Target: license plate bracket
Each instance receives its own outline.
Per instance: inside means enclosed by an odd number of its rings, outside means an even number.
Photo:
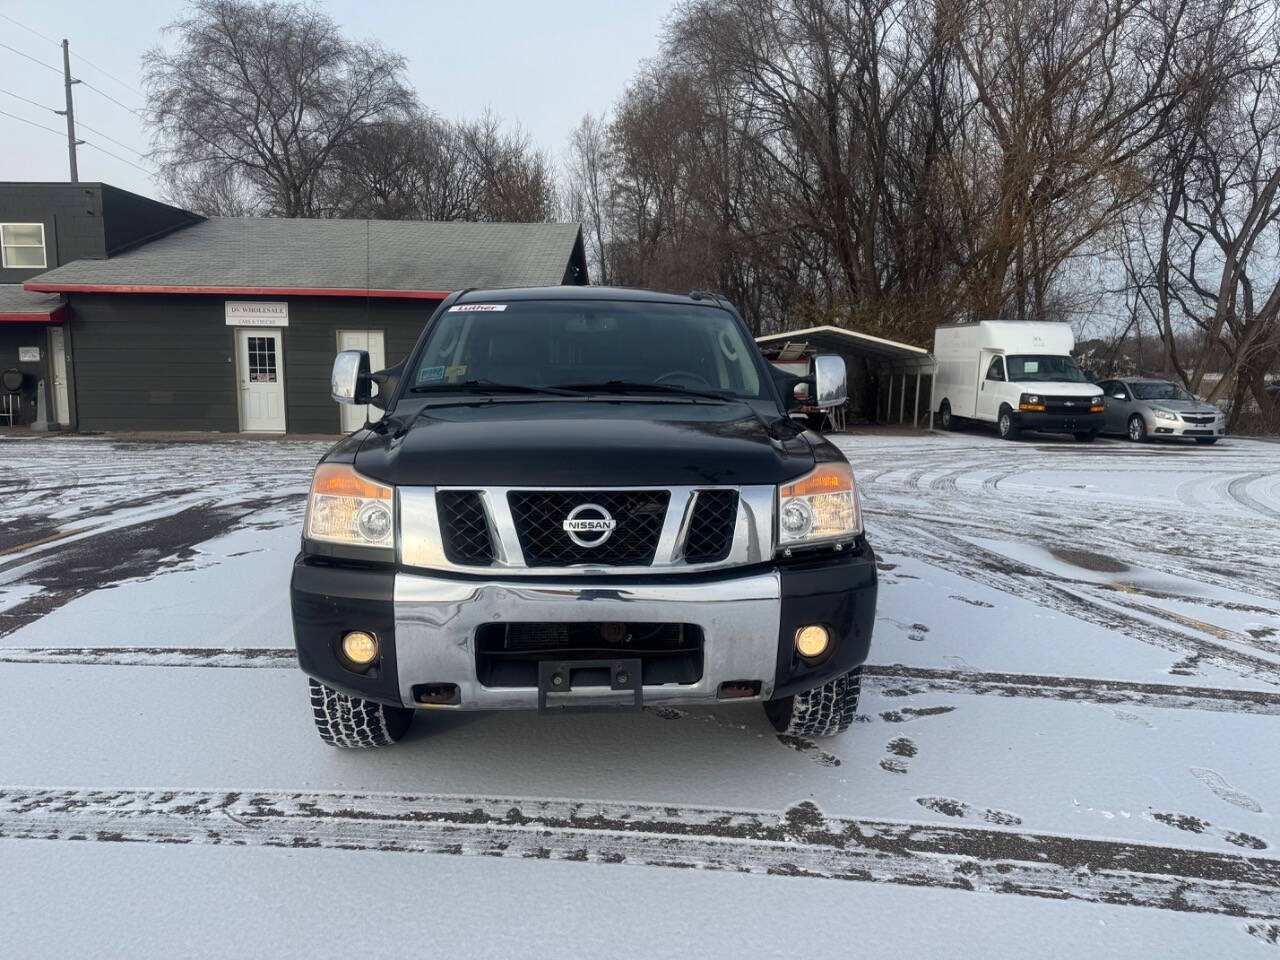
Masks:
[[[539,663],[538,707],[539,713],[562,713],[637,712],[643,708],[642,665],[640,658],[625,659],[583,660],[544,660]],[[601,702],[593,702],[597,698],[587,696],[577,702],[567,703],[548,702],[550,696],[572,693],[576,681],[580,689],[601,688],[633,694],[628,700],[611,698]],[[608,670],[608,685],[598,682],[601,670]]]

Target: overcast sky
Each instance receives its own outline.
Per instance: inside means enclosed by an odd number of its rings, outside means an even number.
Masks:
[[[407,77],[425,104],[446,118],[474,117],[489,106],[506,120],[520,120],[540,145],[562,156],[568,133],[585,113],[598,114],[613,105],[643,59],[657,53],[659,31],[674,0],[491,0],[403,2],[327,0],[321,4],[350,38],[373,39],[408,58]],[[63,106],[60,39],[70,40],[73,74],[86,82],[75,87],[75,110],[81,138],[89,142],[78,151],[80,180],[100,181],[155,197],[159,192],[140,154],[150,150],[147,130],[134,111],[142,106],[140,56],[161,38],[161,29],[183,12],[182,4],[137,0],[0,0],[0,45],[0,59],[0,180],[68,180],[65,120],[49,111]],[[52,129],[41,130],[6,113]],[[89,143],[124,158],[116,160]]]

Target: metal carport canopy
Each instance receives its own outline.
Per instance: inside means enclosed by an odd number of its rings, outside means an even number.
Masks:
[[[823,325],[758,337],[757,342],[762,348],[789,343],[805,343],[816,351],[865,356],[876,364],[881,372],[889,374],[888,401],[892,400],[894,373],[901,373],[899,392],[899,423],[905,420],[906,383],[908,373],[914,374],[916,383],[913,424],[919,421],[920,379],[924,376],[933,374],[936,367],[935,358],[926,349],[830,325]],[[932,397],[925,399],[930,408],[930,424],[932,427]]]

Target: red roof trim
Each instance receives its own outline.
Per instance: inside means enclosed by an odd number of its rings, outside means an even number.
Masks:
[[[84,284],[36,281],[24,284],[24,289],[33,292],[133,294],[162,294],[246,296],[368,297],[394,299],[415,299],[442,300],[450,295],[450,291],[334,288],[249,287],[177,285]]]
[[[64,322],[66,310],[66,305],[59,305],[46,312],[0,312],[0,323],[37,323],[58,324]]]

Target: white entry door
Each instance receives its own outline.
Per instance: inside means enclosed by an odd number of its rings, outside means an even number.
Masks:
[[[338,351],[363,350],[369,353],[371,371],[378,371],[386,367],[384,331],[378,330],[339,330],[338,335]],[[341,416],[341,427],[344,433],[349,433],[362,428],[367,420],[375,421],[381,418],[383,411],[370,405],[356,405],[344,404],[340,406]]]
[[[50,331],[50,367],[52,383],[52,397],[56,419],[59,424],[69,427],[70,419],[64,329],[60,327],[52,327]]]
[[[241,405],[241,430],[247,432],[284,432],[286,428],[282,341],[282,332],[276,329],[238,328],[236,332],[238,349]]]

